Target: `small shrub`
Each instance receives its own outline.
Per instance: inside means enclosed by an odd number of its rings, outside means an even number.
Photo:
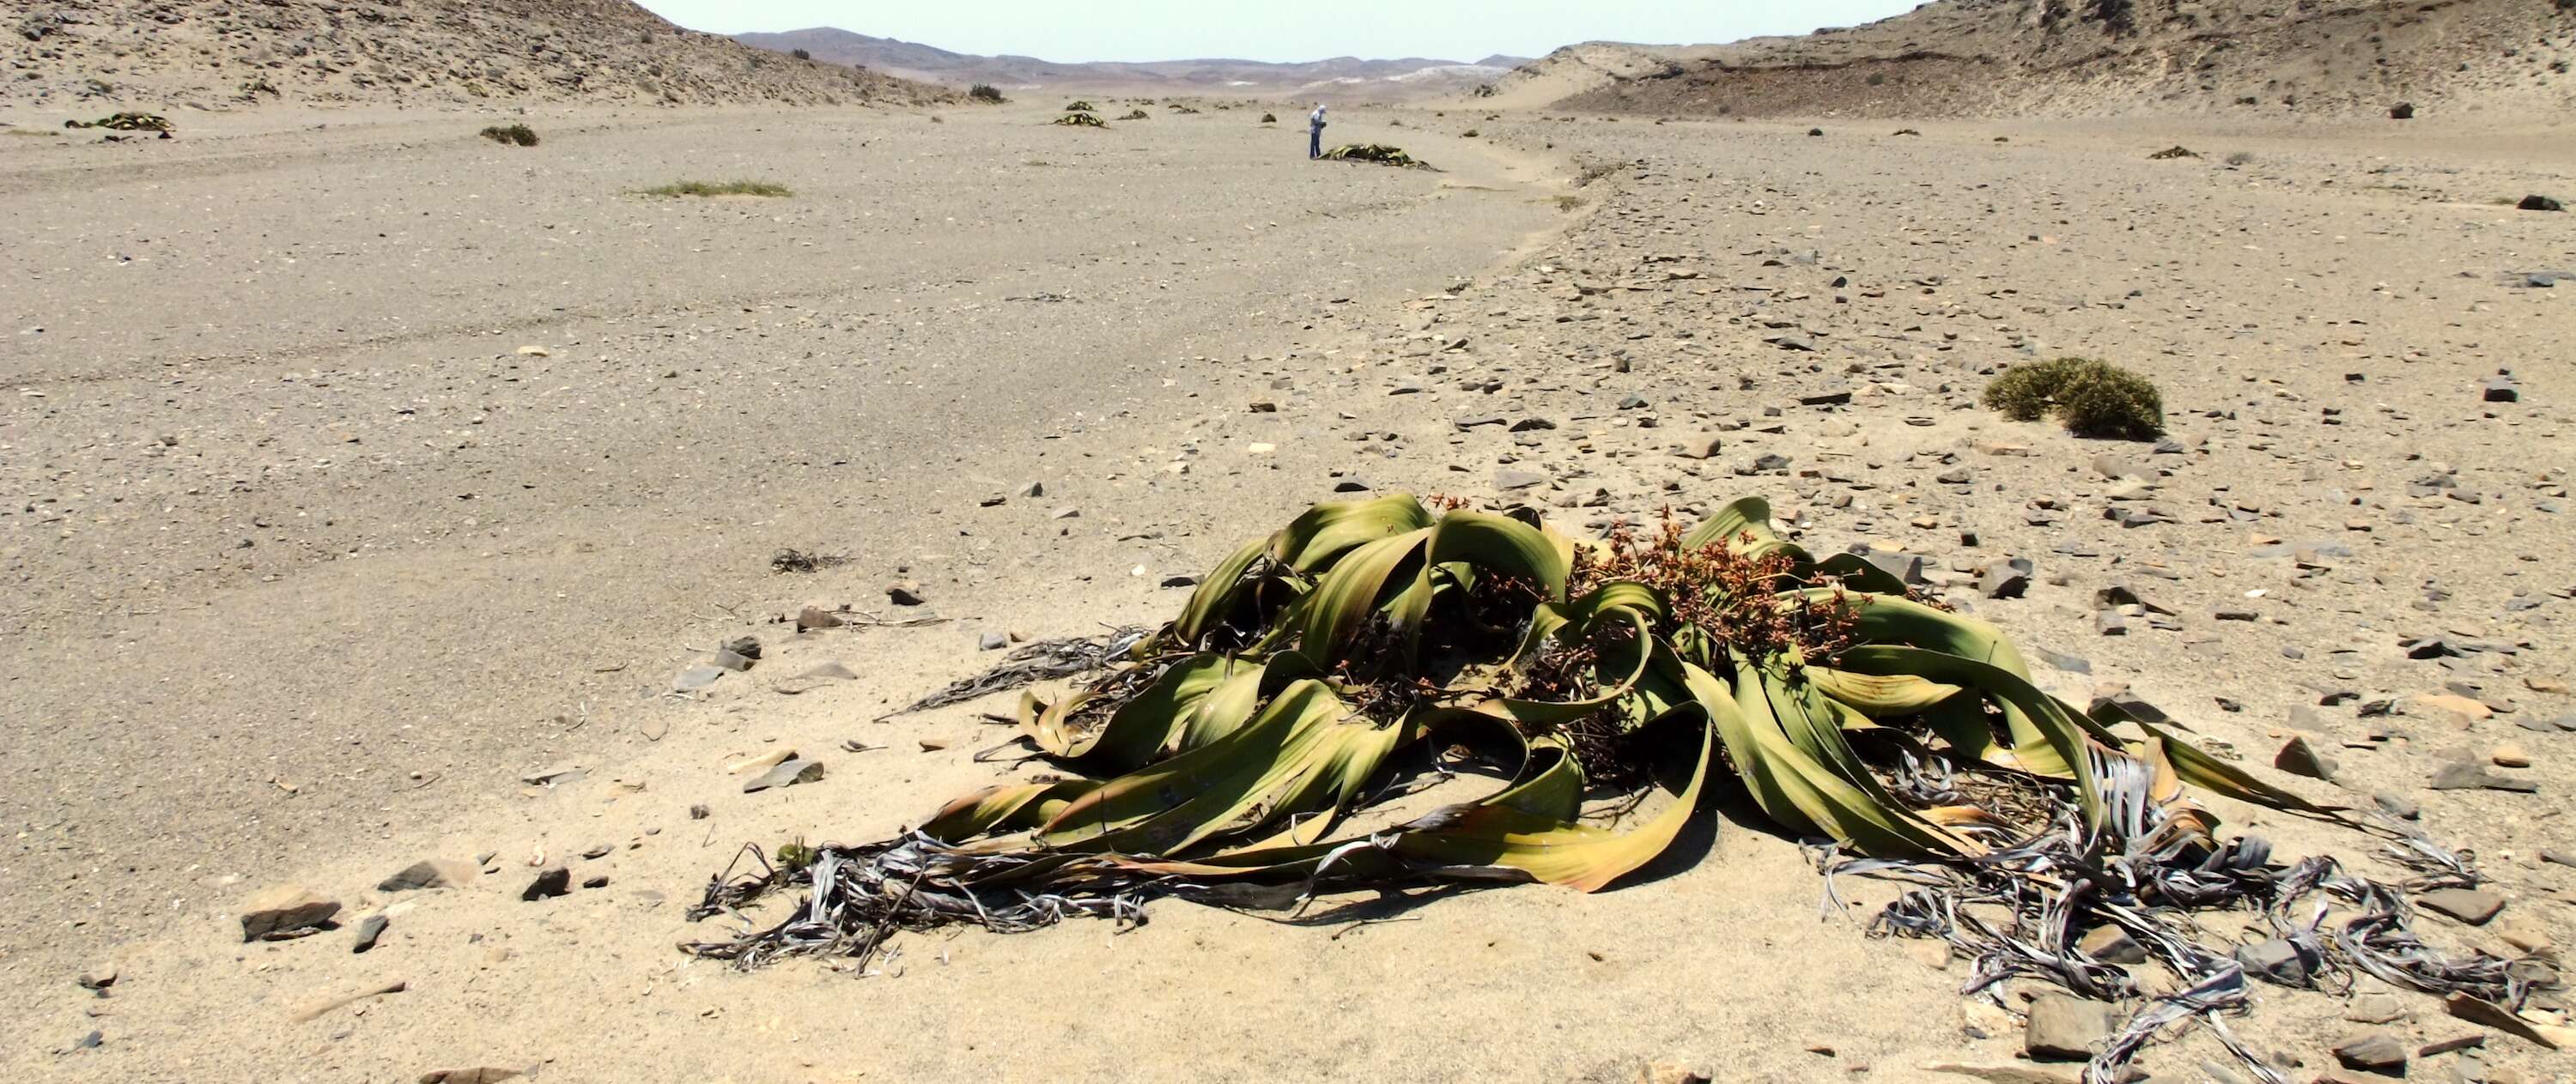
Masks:
[[[1553,197],[1556,206],[1563,211],[1573,211],[1584,205],[1582,197],[1571,194],[1560,194]]]
[[[1260,119],[1260,123],[1265,124],[1274,124],[1278,123],[1277,117],[1272,113],[1264,113]]]
[[[2094,359],[2065,358],[2013,366],[1989,384],[1983,396],[1984,404],[2018,421],[2034,421],[2052,415],[2070,432],[2079,437],[2150,440],[2164,433],[2162,398],[2150,380],[2135,373]]]
[[[1886,74],[1882,72],[1877,73],[1873,73],[1867,77],[1866,82],[1868,86],[1875,87],[1883,86],[1887,80]]]
[[[973,100],[990,104],[1001,104],[1008,101],[998,88],[989,84],[978,83],[973,85],[968,93],[968,97]]]
[[[498,143],[523,147],[532,147],[538,145],[540,137],[524,124],[513,124],[508,126],[490,126],[483,129],[479,134],[483,137]]]
[[[1462,133],[1462,137],[1471,139],[1479,137],[1480,133],[1478,129],[1471,128]]]
[[[1076,100],[1065,106],[1065,111],[1069,113],[1086,113],[1095,111],[1093,104],[1086,100]]]
[[[1118,119],[1125,121],[1147,120],[1151,118],[1151,114],[1141,108],[1132,110]]]
[[[791,50],[790,55],[795,59],[802,61],[811,61],[813,58],[809,50],[799,48]]]
[[[1105,129],[1110,126],[1091,112],[1069,112],[1050,123],[1059,126],[1096,128]]]
[[[2198,153],[2180,145],[2151,153],[2148,157],[2153,160],[2196,159],[2202,156]]]
[[[2256,160],[2256,156],[2250,152],[2240,151],[2229,154],[2224,160],[2227,165],[2240,167],[2251,164]]]
[[[782,185],[762,181],[740,180],[725,182],[708,182],[691,180],[678,182],[642,190],[643,195],[668,198],[689,197],[744,196],[779,198],[790,196],[792,191]]]

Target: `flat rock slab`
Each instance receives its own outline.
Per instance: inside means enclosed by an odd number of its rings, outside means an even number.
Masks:
[[[2422,893],[2415,900],[2420,907],[2470,925],[2484,925],[2495,917],[2505,907],[2505,900],[2493,893],[2475,889],[2445,888]]]
[[[440,859],[427,859],[415,863],[389,876],[377,884],[377,891],[392,892],[463,887],[475,879],[479,871],[471,863]]]
[[[809,759],[791,759],[777,765],[762,775],[745,783],[743,793],[753,793],[818,781],[825,775],[822,761]]]
[[[343,908],[340,901],[322,895],[302,886],[282,885],[265,889],[246,900],[241,909],[240,916],[244,942],[311,929],[325,924]]]
[[[2036,1061],[2085,1061],[2093,1057],[2094,1045],[2109,1035],[2114,1025],[2114,1007],[2107,1003],[2077,998],[2061,994],[2048,994],[2033,1002],[2028,1012],[2025,1040],[2025,1052]]]

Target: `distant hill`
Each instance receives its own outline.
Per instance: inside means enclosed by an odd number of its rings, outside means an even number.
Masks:
[[[1501,79],[1527,58],[1495,55],[1473,63],[1427,58],[1371,59],[1340,57],[1300,63],[1277,63],[1232,59],[1202,59],[1144,62],[1059,63],[1028,56],[962,54],[928,45],[828,28],[736,35],[742,43],[783,53],[803,50],[818,61],[864,66],[874,71],[961,88],[982,82],[1007,90],[1108,90],[1154,94],[1265,94],[1330,89],[1342,96],[1401,99],[1452,94]]]
[[[2176,112],[2256,115],[2381,113],[2403,101],[2428,109],[2560,112],[2576,105],[2576,0],[2014,0],[1942,0],[1866,26],[1713,46],[1665,47],[1596,43],[1560,49],[1503,81],[1496,104],[1624,112],[1725,115],[2105,115]]]
[[[450,104],[555,101],[697,104],[927,101],[945,92],[879,72],[792,60],[718,36],[680,29],[627,0],[481,0],[475,3],[380,0],[67,0],[13,5],[0,18],[10,78],[0,81],[0,103],[102,113],[115,109],[224,108],[272,102]]]

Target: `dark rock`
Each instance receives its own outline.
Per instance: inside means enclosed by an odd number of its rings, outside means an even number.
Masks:
[[[543,868],[520,893],[520,900],[529,901],[565,896],[570,891],[570,873],[567,866],[559,863]]]
[[[2517,208],[2524,211],[2561,212],[2565,209],[2561,201],[2544,195],[2533,194],[2525,196],[2518,204]]]
[[[241,909],[240,919],[244,942],[293,934],[323,926],[343,908],[339,901],[296,885],[281,885],[262,890],[246,900]]]
[[[2389,117],[2394,120],[2404,121],[2413,119],[2416,111],[2414,105],[2408,102],[2401,102],[2389,109]]]
[[[2399,819],[2411,821],[2420,819],[2421,813],[2420,803],[2403,795],[2382,792],[2373,796],[2373,802],[2383,812]]]
[[[986,632],[979,635],[978,643],[979,650],[989,651],[1000,650],[1008,646],[1009,642],[1007,635],[999,632]]]
[[[2291,774],[2331,782],[2339,766],[2333,758],[2320,753],[2302,736],[2293,736],[2275,753],[2274,768]]]
[[[389,924],[389,920],[384,914],[369,915],[357,927],[351,948],[351,952],[362,954],[373,949]]]
[[[847,623],[835,614],[817,607],[807,606],[800,610],[795,623],[798,631],[803,632],[841,627]]]
[[[885,590],[890,602],[897,606],[912,607],[924,605],[927,600],[921,593],[920,584],[910,581],[898,581],[887,586]]]
[[[1848,390],[1836,391],[1799,396],[1800,405],[1813,406],[1842,405],[1848,404],[1853,399],[1853,393]],[[1810,344],[1806,349],[1814,349]]]
[[[2510,377],[2498,376],[2489,378],[2484,382],[2482,394],[2483,401],[2493,403],[2513,403],[2519,401],[2519,388]]]
[[[710,657],[709,665],[728,672],[744,672],[753,667],[755,661],[750,658],[729,650],[719,650]]]
[[[762,658],[763,654],[762,646],[756,638],[746,636],[737,638],[726,644],[724,650],[748,660],[756,661]]]
[[[1980,581],[1980,591],[1987,599],[2016,599],[2025,596],[2035,569],[2034,563],[2027,559],[2015,557],[1989,567]]]
[[[376,887],[378,891],[391,893],[406,891],[462,887],[472,882],[478,873],[472,864],[449,860],[429,859],[417,862],[380,881]]]
[[[2309,986],[2316,971],[2322,964],[2321,958],[2284,939],[2273,939],[2242,946],[2235,950],[2234,957],[2253,976],[2278,985],[2301,988]]]
[[[2384,1032],[2372,1031],[2348,1039],[2334,1047],[2332,1052],[2340,1064],[2346,1068],[2401,1076],[2408,1059],[2408,1052],[2404,1044]]]

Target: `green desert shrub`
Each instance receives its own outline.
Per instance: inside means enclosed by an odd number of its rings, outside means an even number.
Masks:
[[[539,136],[524,124],[514,124],[506,126],[488,126],[480,132],[481,136],[496,142],[523,147],[531,147],[539,144]]]
[[[969,99],[992,104],[1000,104],[1007,101],[1001,91],[993,85],[979,83],[973,85],[968,93]]]
[[[661,197],[714,197],[721,196],[786,197],[792,194],[787,187],[771,182],[744,180],[721,182],[687,180],[641,190],[643,195]]]
[[[2022,422],[2053,416],[2076,436],[2148,441],[2163,434],[2163,409],[2159,392],[2148,378],[2105,362],[2082,358],[2063,359],[2014,366],[1990,383],[1983,396],[1984,404]]]

